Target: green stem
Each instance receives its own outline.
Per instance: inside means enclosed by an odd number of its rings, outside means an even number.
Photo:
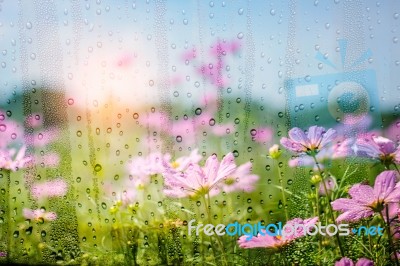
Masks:
[[[396,250],[394,247],[392,236],[390,232],[390,228],[389,211],[389,207],[390,206],[386,205],[386,215],[387,221],[386,223],[382,212],[382,211],[379,212],[382,219],[385,224],[386,228],[386,232],[388,237],[389,243],[389,251],[390,249],[389,257],[389,261],[391,258],[390,254],[393,252],[395,259],[396,266],[400,266],[397,255]]]
[[[207,195],[207,201],[206,199],[206,195],[203,195],[203,200],[205,205],[208,221],[209,224],[212,224],[212,222],[210,208],[211,204],[210,201],[210,197],[208,193]],[[227,262],[224,251],[224,247],[223,244],[219,238],[219,236],[216,236],[214,235],[216,238],[218,244],[221,251],[222,265],[228,265]],[[214,255],[215,260],[216,258],[216,254],[214,248],[212,246],[212,248]],[[211,241],[211,236],[210,239]]]
[[[287,204],[284,188],[283,184],[285,183],[284,181],[284,177],[280,175],[279,168],[278,169],[278,177],[280,184],[281,188],[282,198],[284,210],[286,221],[286,223],[289,219],[289,217],[287,209]]]
[[[331,201],[329,195],[328,190],[324,181],[323,174],[318,162],[314,154],[313,156],[312,156],[315,162],[318,169],[320,175],[322,179],[323,188],[324,188],[325,195],[328,201],[328,206],[332,220],[333,224],[336,226],[337,226],[334,215],[333,210],[331,205]],[[343,257],[345,256],[344,251],[341,245],[340,239],[338,234],[335,234],[335,237],[337,241],[342,258]]]
[[[320,217],[319,201],[318,186],[315,186],[316,204],[316,208],[317,216]],[[321,254],[322,246],[322,240],[321,236],[317,234],[318,242],[318,253]],[[318,256],[318,264],[319,266],[321,262],[320,257],[321,256]]]

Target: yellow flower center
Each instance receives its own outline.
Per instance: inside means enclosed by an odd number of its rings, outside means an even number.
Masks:
[[[224,183],[227,185],[232,185],[236,182],[235,178],[231,177],[229,177],[225,179]]]
[[[171,167],[175,169],[176,169],[181,165],[177,162],[175,161],[171,163]]]

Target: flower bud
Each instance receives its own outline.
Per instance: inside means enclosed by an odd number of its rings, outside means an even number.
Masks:
[[[313,184],[317,184],[322,181],[322,177],[318,174],[314,175],[311,177],[311,183]]]
[[[281,155],[282,152],[281,151],[279,148],[279,145],[275,144],[273,146],[269,148],[269,156],[273,159],[278,159]]]

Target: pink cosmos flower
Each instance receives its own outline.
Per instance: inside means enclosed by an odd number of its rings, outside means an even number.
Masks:
[[[22,140],[23,134],[23,126],[18,123],[13,121],[6,118],[6,114],[1,111],[0,112],[0,149],[5,148],[10,144],[10,143],[15,142]]]
[[[337,189],[337,185],[336,178],[335,178],[332,176],[320,182],[318,191],[319,195],[326,195],[325,189],[323,183],[321,182],[324,182],[328,193],[329,194]]]
[[[210,156],[206,161],[205,165],[202,169],[198,164],[192,163],[188,166],[186,170],[181,172],[166,172],[164,175],[164,180],[165,184],[164,193],[169,197],[179,198],[200,195],[206,195],[208,194],[213,195],[212,190],[218,190],[218,184],[224,180],[228,176],[232,174],[237,169],[234,161],[234,157],[232,153],[228,153],[220,163],[216,155]]]
[[[386,130],[386,134],[385,135],[389,138],[395,140],[396,142],[400,141],[400,120],[397,120],[391,124]]]
[[[53,167],[53,168],[59,165],[60,159],[60,155],[54,152],[50,152],[41,156],[36,156],[34,159],[35,163],[38,164],[39,164],[44,167]]]
[[[198,149],[194,149],[189,156],[183,156],[173,161],[168,153],[165,157],[164,164],[164,173],[166,172],[175,173],[183,171],[191,164],[197,164],[202,158],[202,156],[198,153]]]
[[[344,257],[340,260],[335,262],[335,266],[373,266],[374,264],[374,262],[370,260],[365,258],[360,258],[354,265],[354,262],[350,259],[346,257]]]
[[[297,226],[297,231],[293,233],[292,231],[295,225],[304,225],[305,228],[309,228],[314,225],[315,225],[318,220],[318,216],[313,218],[305,219],[305,220],[298,218],[293,219],[287,222],[287,225],[285,226],[285,233],[288,234],[284,237],[280,236],[272,236],[267,233],[264,228],[262,234],[258,233],[257,237],[253,237],[248,241],[248,236],[244,235],[239,238],[238,243],[241,248],[264,248],[279,249],[284,246],[290,243],[296,239],[305,236],[307,232],[305,232],[302,226]],[[286,227],[288,224],[290,227]]]
[[[26,123],[29,127],[36,128],[43,126],[43,118],[41,114],[37,113],[33,113],[29,115],[28,115],[25,120]]]
[[[325,128],[316,126],[311,126],[308,131],[307,136],[301,129],[296,127],[291,129],[288,133],[289,138],[282,137],[281,144],[287,149],[297,153],[302,154],[314,155],[321,151],[328,144],[336,137],[336,131],[332,129],[325,131]]]
[[[331,204],[334,210],[344,212],[335,220],[338,222],[344,221],[355,222],[363,218],[371,216],[376,212],[379,212],[383,210],[386,204],[400,201],[400,186],[394,182],[396,182],[396,171],[384,171],[376,177],[374,188],[368,185],[358,184],[352,186],[349,191],[349,195],[353,198],[350,199],[346,198],[341,198],[334,201]]]
[[[332,161],[332,159],[336,159],[348,157],[353,154],[352,147],[354,140],[350,139],[346,139],[341,142],[337,142],[330,146],[325,148],[319,152],[315,155],[320,167],[322,169]],[[318,170],[313,157],[306,154],[300,156],[289,160],[289,167],[303,167],[308,166],[313,167],[314,170]]]
[[[259,143],[263,143],[271,141],[273,136],[273,131],[271,128],[265,127],[259,127],[261,128],[253,129],[250,132],[252,139],[253,140]]]
[[[164,160],[168,160],[169,156],[167,155],[163,155],[159,152],[154,152],[147,156],[141,157],[137,157],[129,161],[127,167],[129,174],[130,178],[133,182],[136,187],[141,187],[150,183],[151,177],[153,175],[159,174],[164,172]]]
[[[400,164],[400,146],[396,147],[396,144],[392,140],[379,136],[375,136],[371,138],[359,138],[356,143],[357,153],[365,154],[365,155],[374,159],[378,159],[381,163],[388,167],[391,164]]]
[[[217,187],[220,189],[216,190],[212,190],[212,194],[218,194],[220,190],[225,191],[223,192],[229,193],[237,191],[242,192],[240,191],[248,192],[246,193],[253,191],[258,180],[259,180],[259,176],[251,173],[252,165],[251,161],[241,165],[237,167],[237,168],[233,173],[226,177],[224,179]]]
[[[24,208],[23,210],[23,214],[24,218],[37,221],[52,221],[58,218],[55,212],[46,212],[42,209],[31,210],[31,209]]]
[[[13,149],[8,149],[10,150],[4,149],[0,149],[0,167],[1,169],[5,169],[13,171],[17,171],[19,169],[24,167],[31,161],[31,157],[25,157],[25,155],[26,147],[24,146],[20,149],[16,155],[17,150]]]
[[[115,65],[118,68],[127,68],[131,66],[134,62],[134,55],[131,53],[127,53],[129,52],[122,54],[120,54],[116,60]]]
[[[40,184],[36,184],[32,186],[31,191],[32,196],[37,199],[53,197],[58,197],[66,195],[68,186],[67,187],[67,183],[64,180],[60,179],[56,179],[54,180],[45,182]]]
[[[32,145],[34,145],[36,147],[43,147],[55,141],[56,140],[58,135],[60,134],[58,129],[54,128],[48,128],[50,129],[43,130],[38,132],[34,134],[32,134]]]
[[[137,194],[135,189],[127,189],[123,191],[116,193],[115,199],[116,197],[115,205],[117,206],[121,205],[124,207],[126,207],[133,203],[136,200]]]

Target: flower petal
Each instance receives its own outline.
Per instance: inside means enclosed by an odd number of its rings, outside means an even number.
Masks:
[[[332,129],[329,129],[327,132],[323,133],[322,139],[320,143],[319,142],[319,147],[318,147],[320,150],[335,139],[337,135],[336,130]]]
[[[373,140],[379,147],[380,151],[384,154],[390,154],[394,152],[395,150],[395,144],[392,140],[379,136],[375,137],[374,135]]]
[[[390,195],[395,188],[396,175],[396,171],[385,171],[380,174],[377,177],[375,181],[374,190],[374,197],[376,200],[383,201]]]
[[[305,147],[308,147],[310,144],[309,140],[305,134],[300,128],[295,127],[290,130],[289,130],[288,134],[291,140],[292,140]]]
[[[322,135],[325,130],[323,127],[313,126],[311,126],[308,131],[308,132],[307,136],[310,143],[310,144],[314,144],[314,146],[318,147],[322,139]]]
[[[362,204],[369,205],[373,203],[375,199],[371,196],[374,194],[374,191],[372,187],[368,185],[356,184],[352,186],[349,191],[349,195],[353,198],[352,199]]]

